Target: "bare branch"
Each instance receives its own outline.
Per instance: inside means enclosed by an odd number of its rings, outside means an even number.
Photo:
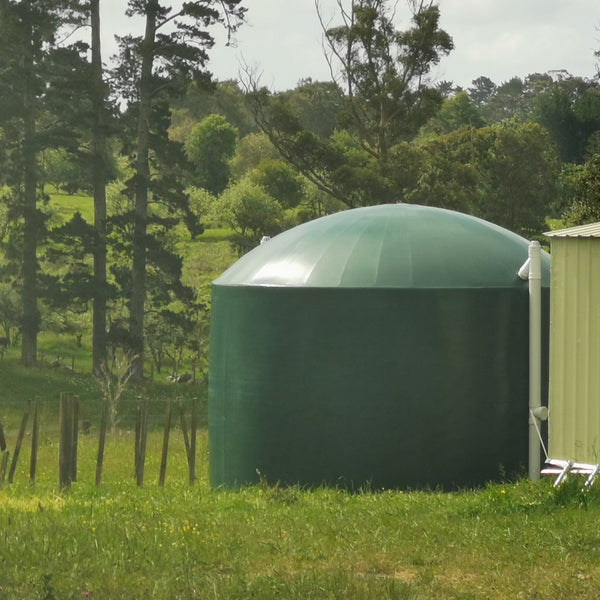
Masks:
[[[98,373],[94,376],[109,407],[109,415],[113,433],[116,428],[118,421],[118,410],[121,397],[134,373],[133,364],[138,357],[125,353],[113,355],[113,364],[111,369],[105,361],[101,364]]]

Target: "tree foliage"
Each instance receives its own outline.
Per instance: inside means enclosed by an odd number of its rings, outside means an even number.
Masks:
[[[582,167],[571,170],[569,179],[571,202],[564,214],[564,221],[567,226],[581,225],[600,221],[600,154],[596,154],[587,162]]]
[[[436,112],[442,101],[441,93],[435,87],[427,85],[427,77],[431,68],[454,47],[450,36],[439,28],[439,8],[432,2],[410,3],[412,10],[411,25],[404,30],[395,29],[390,1],[381,0],[355,0],[348,11],[338,2],[340,25],[330,28],[319,10],[335,85],[327,90],[341,93],[336,120],[337,132],[327,138],[308,128],[288,95],[273,96],[254,81],[248,81],[249,101],[258,124],[282,156],[319,189],[349,206],[402,201],[402,197],[390,176],[396,168],[388,160],[394,146],[414,138],[420,127]]]
[[[303,128],[320,137],[325,138],[333,134],[338,124],[338,118],[343,106],[343,90],[334,82],[328,82],[314,81],[309,78],[300,81],[295,89],[282,93],[282,97],[286,99],[291,109],[298,117],[300,123]]]
[[[37,332],[44,327],[69,335],[80,335],[92,303],[94,316],[94,364],[106,366],[107,347],[123,348],[139,377],[145,349],[150,352],[158,371],[168,361],[177,372],[185,353],[203,370],[202,354],[209,300],[206,289],[194,290],[184,285],[182,247],[212,225],[231,227],[233,244],[240,255],[288,226],[350,207],[405,201],[473,213],[529,237],[545,230],[545,218],[562,216],[567,225],[599,220],[600,80],[574,77],[565,72],[536,73],[499,83],[480,75],[465,91],[450,81],[432,82],[431,69],[453,49],[452,38],[440,28],[440,9],[434,1],[408,0],[411,17],[400,29],[393,0],[336,0],[336,14],[329,19],[317,1],[332,81],[300,80],[294,89],[273,93],[255,80],[214,82],[207,70],[215,23],[233,32],[245,17],[240,0],[171,3],[166,0],[129,0],[126,14],[139,17],[144,29],[120,38],[120,53],[115,68],[106,74],[99,51],[99,0],[0,1],[0,293],[0,325],[8,338],[23,338],[22,362],[34,364]],[[51,212],[48,183],[68,191],[94,192],[94,226],[77,214],[66,220]],[[91,45],[72,40],[59,45],[59,33],[90,22],[94,23]]]
[[[216,114],[222,116],[237,129],[241,138],[257,131],[257,127],[245,102],[244,95],[237,81],[210,81],[202,79],[188,83],[184,95],[173,99],[172,105],[173,111],[173,123],[171,129],[171,137],[180,141],[184,142],[188,132],[196,124],[210,115]]]
[[[226,190],[219,199],[215,207],[220,220],[226,222],[236,233],[233,242],[240,255],[259,244],[263,236],[272,236],[280,232],[283,228],[283,207],[259,185],[246,178],[235,184]]]
[[[449,133],[466,126],[477,128],[483,127],[486,123],[480,109],[471,100],[466,92],[462,91],[446,99],[441,106],[438,112],[425,124],[421,130],[421,135],[437,135]]]
[[[194,171],[193,184],[199,188],[203,188],[212,194],[218,195],[227,187],[230,177],[230,171],[229,162],[235,153],[238,136],[238,131],[222,116],[215,113],[206,117],[194,126],[185,140],[185,145],[187,156],[193,166]]]
[[[590,146],[594,133],[600,129],[600,89],[580,80],[577,84],[567,86],[559,83],[551,86],[546,90],[535,97],[533,109],[533,118],[548,130],[557,146],[562,160],[566,162],[581,164],[585,161],[588,150],[594,151]]]
[[[81,45],[60,48],[57,42],[58,30],[74,18],[73,3],[66,0],[29,2],[17,2],[6,0],[1,4],[0,35],[0,125],[4,133],[2,138],[5,161],[2,178],[12,191],[11,200],[14,216],[23,220],[19,279],[21,286],[23,307],[21,361],[27,366],[32,366],[37,361],[37,337],[40,326],[37,249],[45,233],[45,220],[38,206],[43,200],[39,164],[42,149],[60,146],[77,147],[77,130],[73,117],[81,113],[81,103],[74,89],[78,89],[76,83],[85,71]]]
[[[263,160],[259,165],[247,174],[248,179],[261,187],[284,208],[294,208],[301,202],[304,196],[304,188],[302,179],[296,171],[287,163],[281,160]]]
[[[338,0],[339,15],[342,25],[331,27],[324,26],[329,59],[332,72],[338,74],[339,85],[345,87],[346,96],[341,125],[355,135],[363,148],[376,157],[385,159],[389,148],[396,143],[411,139],[422,125],[435,111],[441,101],[441,96],[437,90],[426,85],[426,78],[433,66],[454,47],[451,37],[439,27],[439,7],[432,2],[409,2],[412,12],[412,25],[402,32],[394,27],[391,3],[385,0],[355,0],[347,12],[342,3]]]
[[[232,175],[235,179],[240,179],[250,170],[258,166],[264,160],[276,160],[281,158],[281,156],[276,148],[265,133],[262,132],[258,133],[251,133],[239,139],[236,147],[236,151],[230,162],[230,166]]]
[[[200,81],[208,78],[205,68],[208,58],[207,50],[215,43],[208,27],[216,23],[224,23],[231,34],[243,18],[245,10],[240,6],[240,0],[227,0],[220,2],[201,0],[183,3],[177,12],[158,0],[129,0],[127,12],[129,16],[142,16],[146,22],[144,36],[126,36],[120,39],[120,62],[114,73],[119,83],[118,91],[127,103],[127,112],[135,131],[132,157],[135,162],[135,175],[127,189],[135,201],[131,215],[133,219],[133,235],[129,309],[129,337],[131,354],[136,357],[133,367],[137,381],[143,377],[145,308],[148,282],[147,265],[151,253],[158,257],[160,247],[148,234],[150,202],[158,202],[172,210],[189,211],[183,181],[178,175],[177,169],[184,155],[168,137],[170,121],[169,97],[184,91],[187,80]],[[165,257],[158,265],[173,265],[173,261]],[[152,170],[152,164],[160,164],[160,168]],[[160,216],[156,213],[152,218],[156,220]]]
[[[540,231],[544,224],[544,220],[548,213],[548,208],[553,202],[557,193],[558,164],[546,131],[536,123],[514,124],[509,122],[494,125],[479,132],[483,143],[484,151],[481,159],[485,174],[481,209],[479,214],[488,220],[516,232],[526,235]]]

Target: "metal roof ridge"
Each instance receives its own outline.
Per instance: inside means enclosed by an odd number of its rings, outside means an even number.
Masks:
[[[548,237],[600,237],[600,221],[595,223],[592,223],[581,225],[544,232],[544,235]]]

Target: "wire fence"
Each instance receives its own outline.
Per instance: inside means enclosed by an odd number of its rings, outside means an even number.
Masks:
[[[86,433],[90,428],[90,422],[81,420],[79,396],[69,393],[61,393],[58,419],[59,447],[57,471],[60,489],[67,489],[77,480],[78,467],[79,434],[83,428]],[[196,481],[196,465],[199,399],[195,397],[187,401],[174,401],[170,400],[165,403],[165,411],[158,485],[164,487],[172,429],[178,412],[180,428],[184,439],[190,485]],[[33,486],[36,480],[38,461],[41,398],[36,397],[34,401],[26,403],[13,450],[9,449],[3,425],[0,420],[0,487],[13,483],[28,425],[31,419],[31,447],[29,469],[29,481]],[[141,397],[137,402],[135,414],[135,428],[134,449],[135,479],[138,486],[143,487],[146,461],[150,401]],[[95,469],[95,483],[98,487],[102,482],[107,433],[110,423],[110,408],[108,400],[103,400],[101,408]]]

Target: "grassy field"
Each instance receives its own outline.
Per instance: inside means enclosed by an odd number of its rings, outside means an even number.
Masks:
[[[311,490],[260,485],[236,491],[211,489],[208,482],[207,406],[203,387],[154,384],[128,390],[119,428],[108,436],[102,486],[94,486],[99,395],[90,377],[43,368],[24,372],[13,361],[0,361],[0,377],[6,390],[15,385],[11,401],[0,401],[0,418],[5,426],[8,449],[13,450],[24,401],[31,395],[43,395],[39,457],[35,486],[29,483],[31,425],[27,431],[13,484],[0,488],[0,599],[200,599],[427,599],[454,600],[534,598],[540,600],[597,599],[600,592],[600,488],[581,493],[582,481],[574,478],[556,491],[548,480],[535,484],[523,481],[452,493],[366,490],[356,493],[326,488]],[[162,439],[162,418],[167,398],[184,401],[193,394],[202,397],[196,483],[190,487],[182,432],[176,423],[172,429],[165,487],[157,486]],[[90,431],[79,438],[78,479],[68,491],[58,491],[58,391],[72,391],[81,395],[82,416],[91,419]],[[143,488],[135,486],[133,415],[138,396],[149,397],[153,407]]]
[[[89,223],[93,223],[94,215],[93,200],[89,195],[73,194],[68,194],[55,190],[51,186],[50,201],[50,205],[56,212],[56,220],[62,222],[66,222],[72,217],[75,212],[79,211],[84,219]]]
[[[211,489],[208,483],[207,403],[205,387],[158,383],[128,389],[121,406],[119,428],[108,438],[102,486],[94,486],[100,391],[88,374],[47,367],[24,371],[10,353],[0,363],[0,416],[11,453],[14,447],[24,404],[36,395],[42,397],[39,461],[35,486],[28,483],[31,431],[29,423],[13,484],[0,488],[0,598],[54,600],[86,598],[229,599],[410,599],[473,600],[531,598],[540,600],[573,599],[596,600],[600,593],[600,486],[586,494],[580,493],[581,481],[574,478],[555,491],[548,480],[535,484],[524,481],[453,493],[367,490],[353,494],[339,490],[257,486],[235,491]],[[176,421],[172,431],[165,487],[157,485],[166,399],[185,402],[194,395],[201,398],[197,483],[190,487],[182,433]],[[89,433],[79,435],[79,478],[69,491],[58,491],[58,396],[64,390],[81,396],[82,418],[91,422]],[[152,411],[144,487],[139,489],[134,482],[134,413],[139,396],[150,398]]]
[[[109,439],[105,482],[99,489],[92,485],[95,439],[86,435],[81,442],[79,479],[68,492],[57,493],[54,481],[57,446],[51,436],[45,438],[40,461],[45,465],[35,487],[30,487],[23,472],[16,483],[0,491],[0,598],[23,599],[111,598],[344,599],[596,599],[600,590],[600,497],[596,491],[584,496],[573,484],[555,492],[546,481],[534,486],[526,482],[452,494],[431,492],[366,492],[354,494],[332,489],[307,490],[258,486],[237,491],[211,490],[207,483],[206,435],[200,436],[200,478],[194,486],[187,485],[182,437],[175,430],[166,486],[160,489],[155,482],[161,435],[158,431],[151,434],[146,486],[140,489],[133,484],[133,434],[124,430]]]

